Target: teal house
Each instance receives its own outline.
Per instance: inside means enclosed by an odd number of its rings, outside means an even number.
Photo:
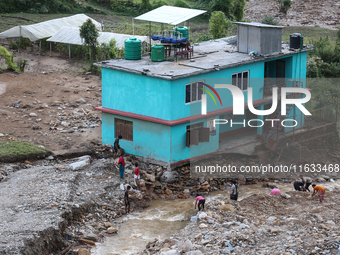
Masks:
[[[302,45],[294,48],[288,43],[282,43],[282,27],[272,26],[255,23],[238,23],[238,36],[203,42],[193,45],[193,55],[189,58],[178,57],[177,61],[152,62],[149,54],[138,60],[118,59],[96,63],[102,70],[102,106],[95,109],[102,112],[102,144],[113,144],[116,137],[122,135],[121,146],[127,153],[164,163],[170,166],[222,150],[241,145],[236,140],[246,143],[258,141],[264,138],[271,128],[271,123],[264,120],[268,118],[276,119],[279,109],[271,116],[255,116],[249,111],[247,100],[248,88],[252,88],[253,104],[256,109],[261,110],[269,109],[272,104],[272,87],[305,87],[307,52],[311,47]],[[244,115],[233,115],[233,98],[230,90],[215,88],[216,84],[230,84],[236,86],[243,92],[245,100]],[[281,116],[279,122],[284,119],[295,119],[297,123],[294,129],[303,128],[304,120],[299,108],[291,107],[285,116]],[[202,96],[206,94],[206,114],[202,114]],[[293,127],[282,127],[281,132],[291,132]],[[223,120],[229,123],[216,125],[216,119]],[[261,127],[261,120],[266,123]],[[292,124],[287,121],[287,126]],[[244,138],[249,136],[249,141]]]

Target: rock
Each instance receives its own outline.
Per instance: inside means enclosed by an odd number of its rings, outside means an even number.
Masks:
[[[205,219],[207,216],[208,215],[204,212],[199,212],[198,214],[198,218],[201,219]]]
[[[185,255],[205,255],[199,250],[196,250],[192,251],[185,253]]]
[[[183,193],[188,196],[189,194],[190,196],[190,190],[188,189],[184,189]]]
[[[92,246],[96,246],[94,241],[89,240],[82,238],[78,240],[80,241],[79,242],[84,244],[88,244]]]
[[[330,179],[330,177],[326,175],[322,175],[318,177],[324,179],[327,181],[331,180]],[[318,179],[318,178],[317,177],[317,179]]]
[[[166,188],[165,193],[167,196],[171,196],[173,193],[170,189],[167,189]]]
[[[196,216],[192,216],[190,219],[190,221],[195,221],[199,218]]]
[[[55,158],[51,155],[45,158],[48,160],[53,160]]]
[[[69,165],[70,169],[74,171],[81,170],[89,166],[91,162],[91,156],[87,155],[85,156],[84,156],[77,158],[78,161]]]
[[[94,242],[98,241],[98,236],[94,234],[88,234],[84,236],[84,239],[91,240],[92,241],[96,241]]]
[[[180,199],[187,199],[188,197],[188,196],[182,193],[180,193],[176,196]]]
[[[82,103],[85,104],[86,102],[86,100],[82,98],[79,99],[75,101],[78,103]]]
[[[207,225],[203,223],[202,223],[198,226],[201,228],[207,228],[209,226]]]
[[[278,233],[280,230],[277,228],[273,228],[275,229],[271,229],[271,233]]]
[[[281,197],[286,198],[284,199],[288,199],[292,197],[291,196],[285,193],[281,193]]]
[[[37,114],[35,113],[30,113],[29,116],[32,117],[37,117]]]
[[[329,231],[330,229],[330,228],[323,224],[322,224],[319,226],[325,230]]]
[[[27,164],[32,165],[34,164],[27,160],[23,162],[25,163],[23,164]]]
[[[277,220],[278,219],[274,216],[272,216],[268,218],[267,221],[269,222],[273,222]]]
[[[86,249],[80,248],[77,253],[77,255],[90,255],[90,251]]]
[[[221,205],[219,208],[219,210],[228,211],[233,211],[231,212],[235,211],[234,207],[232,205],[228,204],[224,205]]]
[[[316,182],[322,182],[320,183],[326,182],[326,179],[322,178],[323,177],[318,177],[317,179],[316,177]]]
[[[156,180],[156,179],[155,175],[145,173],[144,175],[145,179],[151,181],[151,182],[155,182]]]
[[[170,251],[161,252],[160,255],[180,255],[180,253],[176,250],[168,250]]]
[[[111,223],[109,222],[105,222],[104,225],[105,228],[107,228],[111,227]]]
[[[179,243],[177,246],[178,250],[180,253],[189,252],[193,247],[193,246],[190,240],[187,240],[183,243]]]
[[[178,179],[178,173],[175,171],[165,171],[160,178],[161,182],[165,182],[170,184],[176,182]]]
[[[213,227],[214,228],[219,228],[221,226],[217,223],[215,223]]]
[[[209,224],[213,224],[215,222],[214,219],[213,219],[209,217],[206,218],[206,219]]]
[[[280,224],[280,220],[278,219],[274,221],[273,224],[274,225],[279,226]]]
[[[107,233],[113,234],[111,233],[117,233],[118,231],[118,229],[111,227],[107,229]]]

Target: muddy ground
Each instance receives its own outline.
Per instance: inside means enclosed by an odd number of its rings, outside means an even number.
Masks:
[[[47,148],[58,154],[62,151],[89,147],[89,143],[93,142],[97,144],[101,143],[101,114],[93,109],[101,104],[101,81],[100,77],[92,75],[83,71],[81,65],[77,62],[56,57],[33,55],[26,53],[16,53],[15,58],[25,58],[29,60],[25,73],[18,73],[8,72],[0,73],[0,111],[1,123],[0,133],[8,134],[21,140],[25,141],[38,145],[42,145]]]

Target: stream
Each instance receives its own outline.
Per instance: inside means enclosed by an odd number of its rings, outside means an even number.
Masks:
[[[129,215],[120,218],[111,225],[118,229],[118,234],[105,239],[103,243],[97,243],[96,248],[92,249],[91,254],[100,255],[129,254],[134,254],[144,249],[147,244],[156,238],[161,239],[169,238],[187,225],[189,217],[194,215],[198,212],[194,208],[194,198],[188,199],[179,199],[167,201],[165,200],[157,200],[150,202],[148,208],[140,212],[134,212]],[[270,194],[271,188],[263,188],[261,183],[252,185],[239,186],[239,201],[253,194]],[[217,198],[229,196],[230,192],[230,188],[224,191],[216,191],[204,196],[208,202]],[[293,191],[293,184],[278,183],[277,186],[281,192]],[[340,187],[340,182],[332,183],[328,182],[320,185],[322,185],[330,190],[335,186]]]

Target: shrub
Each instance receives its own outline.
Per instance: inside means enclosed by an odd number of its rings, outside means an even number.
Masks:
[[[244,9],[246,4],[246,0],[234,0],[233,5],[233,15],[236,21],[242,21],[244,14]]]
[[[226,19],[226,17],[224,13],[220,11],[216,11],[214,12],[213,12],[209,21],[209,26],[210,30],[209,31],[212,35],[214,40],[215,39],[225,37],[227,34],[228,29],[232,27],[232,23],[230,20]]]
[[[24,72],[25,68],[28,63],[28,60],[26,59],[18,59],[16,62],[17,65],[21,72]]]
[[[152,7],[153,9],[158,8],[162,6],[167,5],[167,3],[165,1],[161,0],[154,0],[152,4]]]
[[[291,8],[291,4],[292,4],[291,0],[277,0],[279,3],[279,11],[285,14],[287,14],[288,10]]]
[[[263,24],[274,25],[276,26],[279,25],[279,20],[275,19],[273,16],[269,15],[267,16],[266,16],[262,19],[261,23]]]
[[[210,35],[206,34],[203,34],[199,36],[197,40],[197,42],[208,41],[213,39],[214,38]]]
[[[0,46],[0,56],[4,57],[6,65],[7,65],[7,69],[10,70],[15,71],[19,71],[19,69],[13,61],[13,55],[8,52],[4,47]]]

